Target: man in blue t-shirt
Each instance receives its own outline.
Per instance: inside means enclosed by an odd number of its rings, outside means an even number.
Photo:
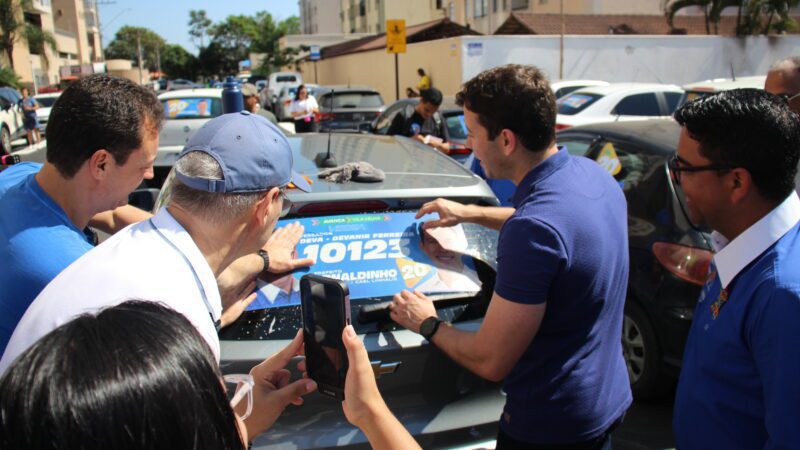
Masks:
[[[544,74],[532,66],[510,65],[487,70],[466,83],[456,99],[463,106],[468,130],[468,146],[472,148],[488,178],[511,180],[516,186],[512,208],[465,205],[441,199],[423,205],[417,217],[436,212],[441,218],[424,223],[426,227],[447,226],[469,221],[500,230],[497,255],[497,275],[494,294],[480,329],[475,334],[452,327],[438,319],[432,301],[420,293],[404,291],[393,297],[391,319],[419,333],[454,360],[480,376],[502,382],[507,396],[496,447],[501,450],[521,448],[610,449],[610,436],[632,401],[628,376],[621,349],[621,332],[628,273],[627,210],[625,197],[615,180],[591,160],[557,149],[555,141],[556,102]]]
[[[800,120],[784,99],[759,89],[740,89],[724,92],[687,103],[675,112],[675,118],[682,127],[676,155],[670,162],[672,177],[685,194],[688,213],[692,222],[712,228],[712,244],[715,250],[707,281],[698,300],[686,346],[676,395],[673,422],[677,448],[685,449],[800,449],[800,199],[795,191],[795,177],[800,156]]]
[[[14,329],[31,302],[52,279],[76,259],[92,248],[95,240],[87,228],[89,224],[105,232],[111,233],[151,215],[126,204],[129,194],[146,178],[152,178],[154,162],[158,146],[158,133],[164,118],[164,109],[153,92],[128,80],[104,75],[92,75],[73,83],[61,96],[52,109],[48,126],[47,161],[43,164],[26,163],[14,165],[0,173],[0,251],[0,259],[3,263],[0,278],[0,354],[4,351]]]

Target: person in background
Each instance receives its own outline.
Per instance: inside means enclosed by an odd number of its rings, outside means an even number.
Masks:
[[[297,90],[295,98],[290,105],[289,111],[294,121],[296,133],[301,133],[314,132],[316,123],[315,114],[319,113],[319,107],[315,98],[309,94],[306,85],[300,85]]]
[[[267,119],[272,123],[277,125],[278,122],[276,117],[273,113],[262,108],[259,103],[259,93],[257,88],[254,84],[246,83],[242,85],[241,90],[243,97],[245,110],[249,111],[250,113],[259,115]]]
[[[794,112],[800,114],[800,56],[794,56],[777,61],[769,70],[767,76],[764,89],[768,92],[773,94],[786,96],[790,107]]]
[[[20,102],[23,112],[24,118],[23,123],[27,136],[28,144],[32,145],[41,141],[38,119],[36,112],[39,106],[35,98],[30,96],[28,88],[22,88],[22,95],[23,97]]]
[[[122,304],[99,311],[96,315],[84,314],[51,331],[20,356],[0,380],[0,447],[7,450],[103,449],[128,450],[168,449],[179,450],[246,449],[250,441],[270,427],[289,404],[302,405],[302,396],[317,388],[313,381],[304,377],[292,382],[286,369],[294,356],[302,353],[302,332],[286,348],[253,367],[249,374],[222,375],[211,350],[192,324],[181,314],[155,302],[127,301]],[[379,449],[416,449],[420,448],[386,406],[378,390],[368,356],[363,344],[349,325],[343,335],[349,361],[345,391],[347,400],[341,403],[347,420],[362,429],[373,446]],[[297,370],[305,372],[305,361],[300,361]]]
[[[611,449],[611,432],[619,425],[632,400],[630,383],[621,347],[621,334],[629,268],[626,200],[616,181],[594,161],[570,155],[565,148],[557,149],[555,138],[556,102],[544,73],[532,66],[508,65],[486,70],[465,84],[455,100],[463,107],[468,133],[467,146],[472,148],[489,178],[512,180],[517,187],[513,200],[514,208],[470,206],[439,198],[422,206],[416,218],[436,212],[440,219],[425,221],[424,228],[450,226],[463,222],[477,223],[500,231],[497,249],[497,275],[493,295],[481,327],[473,332],[453,327],[439,319],[432,300],[418,292],[403,291],[394,296],[390,309],[393,321],[420,334],[457,363],[491,381],[502,381],[507,400],[499,422],[497,449]]]
[[[421,96],[421,93],[425,90],[431,89],[432,85],[429,77],[422,68],[418,68],[417,73],[421,80],[418,83],[416,91],[409,86],[406,90],[407,97],[412,98]]]
[[[434,130],[433,122],[432,118],[440,106],[443,100],[442,94],[436,87],[422,92],[419,103],[415,106],[414,111],[411,116],[407,117],[401,112],[396,115],[389,128],[387,134],[390,135],[400,135],[420,140],[424,139],[424,135],[432,134]]]
[[[673,114],[681,128],[677,151],[669,164],[672,178],[685,194],[687,211],[692,223],[709,226],[715,252],[706,283],[697,302],[685,348],[675,400],[673,423],[676,447],[684,449],[800,449],[800,261],[800,199],[796,193],[795,177],[800,156],[800,116],[792,112],[784,99],[759,89],[735,89],[697,99],[682,106]]]

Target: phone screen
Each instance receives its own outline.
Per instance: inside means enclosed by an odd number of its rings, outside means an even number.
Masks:
[[[341,281],[310,275],[301,278],[301,297],[303,313],[304,336],[307,370],[310,377],[317,382],[321,393],[339,398],[343,397],[345,378],[348,367],[348,361],[342,338],[342,333],[348,319],[349,307],[346,289]]]

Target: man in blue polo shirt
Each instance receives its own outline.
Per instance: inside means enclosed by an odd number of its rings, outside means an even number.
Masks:
[[[514,208],[469,206],[439,199],[422,206],[417,217],[436,211],[441,219],[425,222],[426,227],[447,226],[469,221],[500,230],[495,291],[481,328],[474,334],[451,327],[439,320],[431,300],[417,292],[402,292],[393,298],[391,319],[425,337],[455,361],[486,379],[502,381],[507,396],[496,447],[501,450],[523,448],[610,449],[610,433],[622,418],[632,399],[626,367],[622,356],[621,332],[628,273],[627,217],[625,197],[615,180],[594,162],[558,149],[555,142],[556,103],[545,76],[533,66],[509,65],[487,70],[466,83],[456,99],[464,108],[469,144],[479,159],[488,178],[512,180],[517,187],[513,199]]]
[[[706,284],[698,301],[686,347],[675,403],[673,423],[677,447],[683,449],[800,449],[800,200],[795,192],[795,176],[800,155],[800,118],[790,110],[785,99],[757,89],[741,89],[721,93],[688,103],[675,112],[675,118],[682,127],[677,152],[670,165],[673,178],[685,192],[687,209],[692,222],[712,228],[712,242],[716,251]]]

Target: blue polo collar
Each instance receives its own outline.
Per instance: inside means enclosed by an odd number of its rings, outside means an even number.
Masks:
[[[569,161],[569,154],[565,146],[562,146],[557,153],[549,157],[534,167],[523,179],[518,185],[513,197],[512,202],[516,209],[521,205],[534,189],[536,184],[545,179],[563,167]]]

